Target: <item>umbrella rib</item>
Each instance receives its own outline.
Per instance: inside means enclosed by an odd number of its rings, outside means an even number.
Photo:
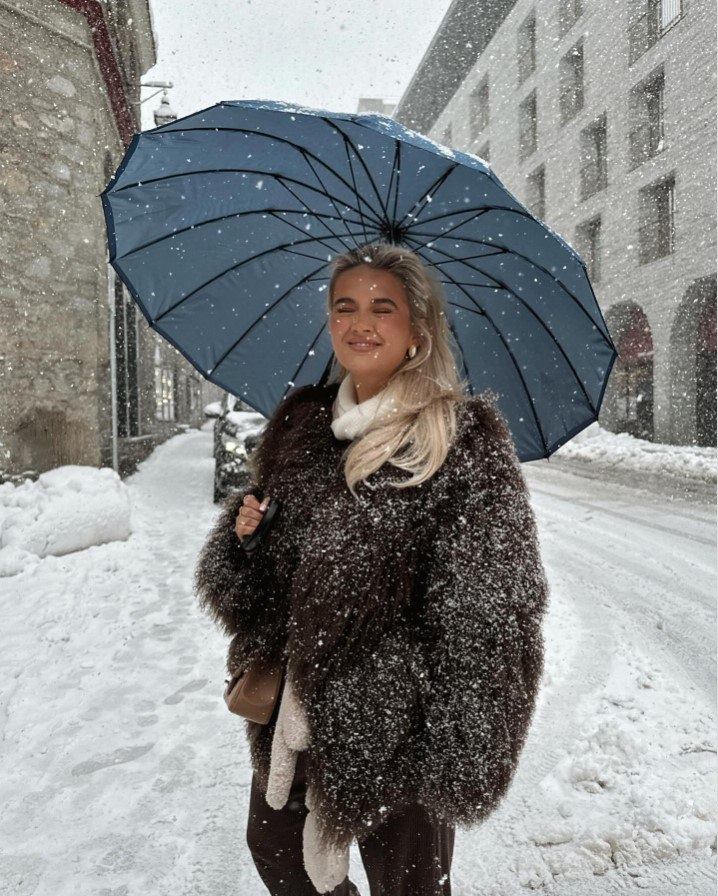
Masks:
[[[458,283],[449,273],[441,272],[448,277],[452,284],[458,287],[477,308],[477,313],[482,314],[486,313],[477,303],[474,299],[463,287],[460,283]],[[415,250],[417,254],[421,254],[420,250],[423,248],[423,245],[418,241],[407,235],[406,239],[410,242],[415,242],[418,248]],[[428,265],[432,265],[431,261],[427,258],[425,259]]]
[[[305,253],[292,251],[291,249],[285,249],[284,251],[288,254],[292,254],[297,256],[306,258],[315,261],[321,260],[315,256],[312,256]]]
[[[498,288],[504,289],[516,298],[534,317],[552,340],[570,368],[578,384],[580,385],[587,403],[594,414],[596,413],[590,398],[586,392],[576,370],[557,339],[543,320],[520,295],[507,284],[500,281],[491,275],[470,265],[465,265],[472,270],[492,280]],[[432,250],[440,252],[448,257],[451,261],[435,263],[439,265],[457,262],[465,264],[463,259],[453,259],[445,251],[432,246]],[[478,289],[491,289],[492,287],[476,283],[473,288]],[[444,276],[448,276],[453,282],[457,282],[448,274],[441,272]]]
[[[528,213],[524,213],[519,210],[507,206],[495,205],[489,205],[478,207],[468,208],[446,212],[425,219],[413,226],[422,226],[428,223],[432,223],[454,215],[458,215],[476,212],[478,214],[460,223],[464,224],[469,222],[479,215],[488,211],[503,211],[516,214],[533,220],[537,220],[534,216]]]
[[[321,178],[309,159],[305,151],[301,153],[306,163],[316,178],[320,185],[320,186],[331,200],[337,213],[342,221],[344,222],[345,228],[350,236],[349,228],[345,217],[341,215],[341,213],[336,203],[327,190]],[[361,222],[357,222],[361,225]]]
[[[354,192],[358,200],[360,206],[362,201],[370,208],[366,200],[363,200],[359,192],[357,185],[353,167],[347,144],[345,139],[344,145],[348,161],[353,184]],[[362,221],[362,226],[364,233],[364,241],[367,242],[368,238],[366,228]],[[359,212],[360,216],[362,215],[361,209]]]
[[[295,223],[284,218],[281,218],[272,212],[267,212],[273,217],[277,218],[280,222],[290,226],[300,233],[304,235],[307,231]],[[325,241],[330,238],[328,237],[315,236],[314,241],[323,244],[332,254],[336,251],[334,247]],[[333,234],[331,235],[345,247],[345,238]]]
[[[503,335],[500,330],[491,317],[484,309],[480,309],[480,312],[492,326],[499,337],[523,385],[524,391],[529,401],[534,420],[545,450],[548,451],[547,443],[537,413],[524,377],[514,356],[507,344]],[[475,305],[477,304],[469,294],[460,285],[459,287],[471,300]],[[424,258],[420,248],[415,251]],[[455,283],[454,278],[449,273],[448,278]],[[431,264],[430,260],[427,257],[426,261]]]
[[[296,289],[313,276],[327,264],[324,261],[321,266],[294,284],[273,302],[269,307],[262,311],[260,317],[256,318],[232,344],[209,370],[208,372],[214,374],[217,369],[234,349],[263,318],[280,302],[291,292]]]
[[[544,273],[547,277],[558,285],[563,292],[577,305],[580,310],[588,319],[591,324],[595,326],[595,323],[588,312],[581,303],[559,279],[555,277],[540,264],[528,256],[522,253],[504,246],[497,246],[500,251],[509,252],[513,255],[522,259]],[[466,264],[470,269],[492,279],[498,285],[507,289],[519,297],[510,287],[487,272]],[[490,246],[497,248],[495,243],[490,243],[470,237],[459,237],[463,242]],[[443,250],[435,248],[449,259],[456,262],[465,263],[464,259],[455,257]],[[443,234],[432,237],[432,244],[442,238]],[[494,252],[477,257],[490,257],[498,253]]]
[[[320,241],[316,237],[311,237],[306,239],[271,247],[256,254],[223,271],[201,284],[189,293],[170,306],[158,316],[153,319],[155,323],[174,310],[198,292],[213,282],[219,279],[231,271],[235,270],[268,254],[301,244],[317,242]]]
[[[296,369],[292,377],[292,381],[293,383],[296,379],[309,354],[317,343],[326,327],[326,318],[317,334],[310,344],[304,359],[300,363]]]
[[[495,255],[505,254],[506,250],[503,248],[498,248],[492,252],[487,252],[472,256],[462,256],[461,261],[465,262],[484,259],[493,257]],[[433,262],[437,266],[455,263],[451,260],[446,261],[439,261]]]
[[[500,287],[506,290],[514,296],[534,317],[553,341],[569,367],[575,379],[582,391],[586,401],[594,416],[598,416],[591,400],[586,391],[574,366],[566,354],[556,337],[547,326],[540,316],[507,284],[497,280],[491,275],[476,268],[471,265],[466,266],[478,273],[491,279]],[[439,252],[455,262],[465,263],[459,258],[453,258],[450,254],[445,251],[432,246],[432,251]],[[533,412],[544,446],[548,447],[537,418],[533,403],[531,402]],[[484,314],[501,337],[502,341],[506,345],[498,328],[488,313],[483,309],[481,309]],[[529,395],[523,375],[518,371],[527,393]],[[453,277],[445,272],[441,272],[448,277],[455,283],[456,282]],[[476,304],[475,300],[463,289],[462,289],[469,297],[474,304]],[[513,359],[510,350],[506,346],[507,350]],[[429,264],[433,263],[428,259],[426,259]]]
[[[279,177],[278,182],[299,202],[304,206],[308,214],[314,214],[308,205],[285,184],[283,177]],[[320,218],[318,219],[328,231],[333,238],[340,241],[343,239],[337,234]],[[290,221],[288,223],[300,232],[304,233],[305,231],[297,225]],[[276,213],[273,210],[271,213],[273,217],[277,217]],[[277,219],[286,221],[286,219],[279,218]],[[347,226],[347,231],[350,232]]]
[[[403,226],[405,220],[410,216],[415,219],[419,216],[431,197],[432,191],[437,191],[443,184],[451,173],[459,167],[457,163],[445,170],[437,179],[425,193],[423,199],[418,199],[412,208],[406,212],[397,226],[399,228]],[[413,209],[417,207],[421,201],[422,204],[415,216],[412,213]]]
[[[452,333],[455,342],[459,349],[459,352],[461,357],[463,370],[467,381],[469,385],[469,390],[472,396],[474,393],[474,389],[469,370],[467,361],[459,339],[456,330],[455,326],[452,320],[448,320],[448,325]]]
[[[395,147],[394,156],[389,183],[387,187],[386,196],[387,219],[388,221],[388,209],[392,196],[392,190],[395,174],[397,174],[397,157],[399,145],[399,141],[395,139]],[[394,219],[396,212],[396,204],[395,202],[394,214],[392,220]]]
[[[207,131],[215,132],[220,131],[225,131],[250,135],[254,137],[262,137],[280,142],[312,157],[316,162],[324,167],[349,189],[351,188],[347,180],[313,152],[286,138],[270,134],[266,134],[245,128],[213,127],[196,127],[192,128],[183,128],[182,133],[188,132]],[[214,169],[204,172],[188,172],[192,173],[211,173],[215,171],[243,170],[241,169]],[[129,187],[135,186],[139,184],[135,183],[122,186],[111,192],[119,192]],[[267,174],[267,172],[257,172],[259,174]],[[141,183],[146,183],[152,181],[142,181]]]
[[[322,118],[328,125],[339,132],[343,136],[345,143],[345,148],[349,158],[347,143],[351,146],[357,158],[363,167],[375,194],[379,202],[383,212],[385,221],[388,223],[388,211],[384,204],[383,200],[369,168],[365,162],[357,148],[349,136],[337,125],[326,118]]]
[[[218,168],[178,173],[127,184],[113,191],[111,195],[115,195],[120,192],[133,187],[144,186],[148,184],[164,182],[179,177],[190,177],[202,174],[223,173],[241,173],[254,174],[275,179],[282,178],[321,195],[325,195],[323,191],[299,180],[288,176],[251,168]],[[347,201],[343,204],[362,217],[363,213],[359,208],[352,207]],[[375,217],[376,226],[381,226],[381,220]],[[326,194],[328,198],[335,199],[330,194]],[[347,188],[351,189],[351,185],[347,184]]]
[[[396,222],[397,209],[398,203],[401,166],[401,141],[396,140],[396,147],[394,164],[394,168],[396,171],[396,186],[394,194],[394,200],[392,218],[392,222]],[[393,178],[394,169],[391,173]]]
[[[241,217],[253,215],[268,215],[274,213],[303,214],[296,209],[265,209],[261,209],[236,212],[201,221],[191,225],[173,231],[134,248],[133,250],[121,256],[123,260],[131,257],[135,254],[158,243],[194,229],[198,229],[207,225],[236,217]],[[334,218],[335,216],[322,213],[312,212],[313,215],[319,218],[324,217]],[[360,224],[360,222],[351,221],[352,224]]]

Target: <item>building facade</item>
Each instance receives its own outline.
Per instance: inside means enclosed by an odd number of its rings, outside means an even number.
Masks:
[[[160,442],[182,428],[203,422],[202,405],[220,390],[204,391],[200,375],[172,347],[151,330],[109,265],[100,193],[118,166],[134,131],[139,130],[140,78],[155,62],[155,43],[148,0],[0,0],[0,211],[4,223],[0,235],[0,479],[35,474],[64,463],[115,466],[124,476]]]
[[[357,106],[357,113],[361,114],[370,113],[379,113],[391,117],[397,103],[383,98],[367,97],[360,97]]]
[[[394,114],[395,119],[453,148],[476,154],[488,162],[510,191],[581,254],[618,353],[600,411],[600,423],[606,428],[665,443],[711,445],[716,443],[716,8],[707,0],[618,0],[610,4],[591,4],[583,0],[538,3],[534,0],[454,0]]]

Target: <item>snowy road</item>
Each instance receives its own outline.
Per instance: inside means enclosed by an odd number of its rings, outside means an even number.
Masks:
[[[225,641],[195,605],[190,583],[196,554],[217,512],[212,502],[211,432],[191,430],[160,446],[127,482],[131,494],[133,534],[127,539],[44,560],[21,574],[0,579],[4,631],[0,683],[3,769],[0,784],[0,893],[46,896],[178,896],[259,896],[264,892],[247,851],[245,831],[251,773],[241,721],[227,712],[222,699]],[[457,833],[452,882],[454,896],[510,896],[533,888],[559,894],[608,894],[639,888],[657,896],[715,893],[715,506],[694,493],[689,501],[670,499],[657,478],[642,491],[553,458],[550,463],[525,465],[553,594],[546,624],[546,674],[536,718],[515,783],[501,807],[484,827]],[[352,848],[350,875],[365,896],[369,894],[357,847]]]

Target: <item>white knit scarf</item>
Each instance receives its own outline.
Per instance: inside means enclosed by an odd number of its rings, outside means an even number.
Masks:
[[[392,389],[388,386],[370,398],[358,403],[355,397],[355,386],[352,374],[348,373],[342,381],[333,405],[333,419],[331,426],[336,439],[353,439],[362,434],[371,423],[392,415],[397,410],[397,401]]]
[[[310,732],[305,710],[296,695],[290,677],[286,676],[272,742],[270,768],[266,799],[271,807],[278,810],[286,806],[294,778],[298,753],[310,746]],[[333,419],[331,426],[337,439],[353,439],[365,431],[371,422],[394,412],[396,402],[389,389],[385,388],[367,400],[357,403],[353,378],[350,372],[342,381],[332,408]],[[303,858],[305,869],[315,888],[321,893],[330,892],[346,878],[349,870],[349,848],[341,851],[327,851],[320,848],[315,812],[315,800],[311,786],[307,784],[305,802],[308,811],[303,828]]]

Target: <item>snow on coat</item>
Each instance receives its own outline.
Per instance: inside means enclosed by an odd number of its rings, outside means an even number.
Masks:
[[[387,485],[411,475],[387,463],[357,487],[359,501],[349,493],[340,458],[348,444],[333,435],[331,407],[339,385],[299,386],[287,395],[267,423],[257,447],[258,476],[253,488],[229,496],[200,553],[195,570],[195,589],[201,605],[231,638],[227,658],[228,671],[267,661],[285,660],[309,722],[311,743],[307,751],[307,780],[315,796],[320,837],[328,849],[342,849],[375,829],[389,814],[420,801],[440,819],[458,826],[472,826],[487,818],[508,791],[528,732],[543,671],[542,620],[549,594],[533,510],[508,426],[489,391],[457,404],[458,431],[443,464],[430,480],[405,490]],[[268,535],[252,555],[243,553],[233,527],[245,494],[277,496],[283,504]],[[277,711],[267,726],[244,720],[251,760],[260,788],[266,791]]]

